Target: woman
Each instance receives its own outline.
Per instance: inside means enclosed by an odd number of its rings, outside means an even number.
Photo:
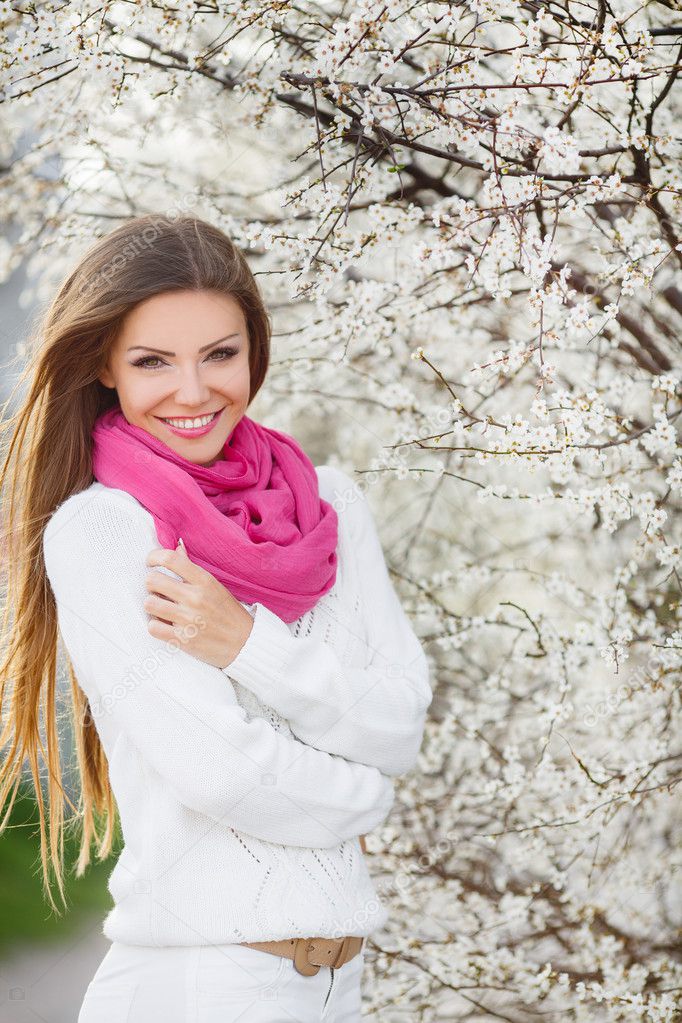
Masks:
[[[246,414],[267,373],[270,337],[269,317],[244,256],[220,230],[198,219],[135,218],[97,242],[63,283],[43,323],[30,367],[31,385],[18,415],[1,480],[11,483],[7,505],[10,570],[7,606],[19,609],[14,623],[3,622],[9,647],[1,677],[15,682],[3,737],[10,750],[1,771],[3,801],[28,755],[38,795],[39,699],[44,688],[50,803],[49,844],[40,803],[42,861],[47,893],[48,854],[64,899],[59,844],[63,812],[54,704],[58,630],[68,657],[75,714],[83,829],[77,876],[85,872],[94,838],[99,859],[110,853],[117,804],[125,844],[108,883],[114,904],[102,928],[111,945],[87,990],[78,1023],[247,1020],[253,1023],[359,1019],[364,939],[388,919],[367,871],[361,838],[389,815],[395,778],[415,763],[431,696],[426,657],[391,585],[368,501],[346,473],[329,465],[314,467],[293,437],[259,424]]]

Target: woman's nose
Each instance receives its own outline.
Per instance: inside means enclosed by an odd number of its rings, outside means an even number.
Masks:
[[[199,374],[195,372],[189,372],[184,375],[176,392],[176,401],[178,405],[194,406],[193,405],[205,404],[210,395],[210,389],[203,383]]]

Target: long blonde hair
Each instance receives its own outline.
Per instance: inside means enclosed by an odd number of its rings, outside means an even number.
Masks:
[[[117,402],[117,394],[98,380],[126,313],[139,303],[156,294],[177,290],[212,290],[231,295],[240,303],[249,328],[250,404],[263,383],[269,363],[271,325],[259,289],[242,253],[220,229],[197,218],[149,214],[130,220],[94,243],[64,280],[30,338],[26,363],[14,389],[27,381],[28,389],[16,413],[5,419],[5,405],[0,423],[4,459],[0,473],[5,593],[0,639],[0,749],[0,809],[10,797],[0,828],[0,835],[7,825],[22,778],[23,764],[29,762],[39,811],[43,889],[56,914],[62,915],[51,895],[50,864],[64,905],[64,798],[74,812],[73,824],[82,826],[76,877],[81,877],[90,862],[90,845],[96,840],[98,861],[109,856],[117,818],[106,759],[88,704],[67,654],[79,785],[79,805],[75,807],[63,788],[56,712],[58,631],[56,605],[43,564],[42,534],[53,511],[70,496],[92,484],[91,430],[97,417]],[[50,823],[47,828],[38,752],[46,763]]]

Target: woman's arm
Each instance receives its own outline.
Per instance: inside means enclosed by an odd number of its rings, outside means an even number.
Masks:
[[[359,492],[348,475],[329,466],[322,469],[333,473],[337,496],[345,495],[349,502],[344,511],[358,565],[365,618],[367,659],[365,668],[344,666],[332,647],[319,636],[294,637],[287,624],[258,601],[253,607],[254,623],[247,640],[235,658],[221,670],[253,692],[287,719],[294,734],[308,745],[378,769],[387,776],[401,775],[411,769],[419,753],[427,709],[432,699],[426,656],[391,583],[373,516],[365,495]]]
[[[217,821],[269,842],[299,846],[328,847],[373,829],[386,818],[393,800],[393,784],[376,769],[352,763],[280,733],[261,717],[249,720],[220,669],[199,661],[180,647],[150,636],[144,603],[147,552],[159,545],[152,522],[143,508],[108,490],[93,496],[74,495],[55,512],[46,529],[43,544],[46,569],[56,598],[60,631],[78,679],[88,698],[99,731],[105,714],[126,734],[181,802]]]

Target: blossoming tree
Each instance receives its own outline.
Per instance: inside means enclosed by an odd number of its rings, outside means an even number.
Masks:
[[[273,362],[258,410],[267,423],[297,433],[315,461],[330,460],[353,472],[377,512],[394,582],[430,656],[436,693],[417,771],[402,780],[391,820],[367,840],[375,877],[392,919],[370,945],[364,1012],[383,1020],[678,1021],[682,973],[680,950],[680,578],[682,245],[678,74],[682,65],[682,11],[678,2],[462,0],[324,0],[167,0],[151,3],[0,3],[3,60],[0,97],[6,132],[0,148],[3,221],[13,228],[0,253],[2,276],[26,258],[33,275],[24,300],[43,302],[79,249],[126,217],[149,211],[196,214],[217,223],[245,249],[274,314]]]

